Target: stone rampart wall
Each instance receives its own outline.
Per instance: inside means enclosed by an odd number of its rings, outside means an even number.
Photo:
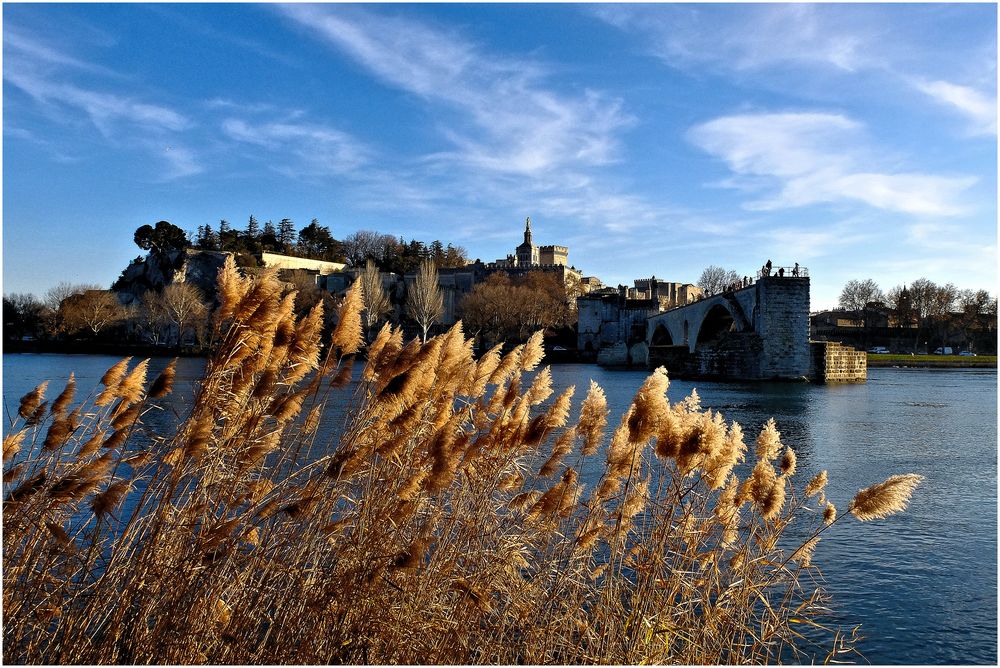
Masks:
[[[267,267],[276,267],[280,269],[301,269],[317,271],[321,274],[328,274],[341,271],[347,266],[342,263],[332,262],[264,252],[262,255],[262,263]]]

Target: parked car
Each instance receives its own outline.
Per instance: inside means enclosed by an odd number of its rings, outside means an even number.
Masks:
[[[960,351],[959,356],[973,357],[977,356],[977,354],[973,352],[969,351]]]
[[[883,346],[876,346],[869,349],[868,348],[868,352],[874,354],[888,354],[890,353],[889,349]]]
[[[933,354],[938,355],[952,355],[953,351],[952,347],[940,347],[935,350]]]

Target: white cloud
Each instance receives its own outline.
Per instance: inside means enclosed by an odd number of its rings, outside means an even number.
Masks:
[[[170,180],[200,173],[203,169],[195,152],[174,142],[177,135],[192,128],[194,124],[187,116],[165,106],[154,104],[123,94],[101,91],[62,81],[65,70],[80,71],[119,81],[124,78],[111,70],[76,58],[8,27],[4,34],[5,61],[3,75],[4,81],[32,98],[51,119],[66,125],[79,125],[81,118],[88,119],[108,143],[117,146],[131,145],[140,147],[162,162],[165,168],[157,175],[157,180]],[[47,148],[58,162],[78,161],[78,157],[66,155],[53,141],[34,139]]]
[[[42,104],[70,108],[84,112],[99,131],[106,136],[114,135],[115,123],[124,122],[134,124],[150,130],[180,131],[190,127],[191,123],[184,115],[162,106],[141,102],[114,94],[89,90],[70,84],[56,83],[13,68],[4,67],[4,79]]]
[[[163,148],[160,154],[166,165],[166,170],[161,176],[161,180],[168,181],[200,173],[204,171],[194,152],[184,146],[172,145]]]
[[[820,203],[859,202],[878,209],[918,215],[951,216],[963,213],[967,207],[961,200],[963,193],[977,181],[973,176],[943,176],[919,173],[884,173],[872,170],[872,152],[866,147],[860,124],[840,114],[820,113],[760,113],[721,117],[692,128],[688,135],[692,142],[709,153],[723,160],[739,179],[747,177],[752,181],[738,184],[743,188],[777,190],[772,195],[745,204],[746,208],[754,210],[774,210]]]
[[[952,108],[967,118],[970,123],[970,133],[977,135],[997,135],[997,104],[996,95],[989,95],[970,87],[960,85],[945,81],[935,81],[915,80],[914,85],[918,90],[934,99],[938,103]]]
[[[32,63],[36,65],[45,65],[71,68],[86,72],[112,77],[120,78],[119,74],[107,68],[84,61],[52,48],[43,42],[16,27],[10,26],[8,22],[3,33],[3,44],[6,58],[9,63],[14,62],[15,66],[24,63]]]
[[[849,73],[875,63],[871,45],[872,31],[848,23],[828,7],[799,4],[768,5],[721,6],[660,5],[652,6],[611,5],[594,8],[595,16],[620,29],[645,35],[648,50],[671,65],[703,63],[736,70],[755,70],[783,64],[819,64]]]
[[[870,238],[868,234],[856,231],[847,225],[835,225],[827,229],[819,230],[809,230],[796,227],[768,228],[757,233],[764,247],[773,249],[785,258],[793,258],[797,261],[804,262],[820,257],[837,255],[843,253],[845,248],[851,247]]]
[[[222,128],[225,135],[237,141],[268,149],[274,153],[277,160],[281,160],[282,156],[292,156],[297,164],[273,163],[276,169],[292,176],[312,176],[348,173],[365,165],[368,159],[368,150],[358,141],[344,132],[318,124],[282,122],[272,122],[253,125],[241,119],[230,118],[223,121]]]
[[[351,56],[385,82],[459,115],[458,123],[441,121],[441,131],[454,148],[433,154],[433,158],[503,174],[537,175],[568,166],[591,166],[607,164],[615,160],[618,146],[616,132],[632,122],[618,102],[592,90],[573,95],[561,94],[545,86],[545,69],[536,63],[500,56],[486,51],[457,34],[447,33],[414,21],[388,16],[376,16],[339,7],[332,9],[306,5],[283,6],[284,14]]]

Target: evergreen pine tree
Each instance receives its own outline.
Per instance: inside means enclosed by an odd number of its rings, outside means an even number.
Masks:
[[[219,230],[218,234],[219,240],[219,250],[228,251],[234,250],[236,238],[235,234],[232,230],[227,220],[221,219],[219,225]]]
[[[218,250],[219,245],[218,238],[209,223],[204,226],[203,237],[201,247],[206,250]]]
[[[251,214],[249,218],[248,225],[246,229],[246,237],[253,241],[257,241],[261,235],[260,227],[256,218]]]
[[[277,232],[272,221],[268,220],[264,225],[260,240],[263,250],[272,252],[278,250]]]
[[[280,221],[278,228],[278,235],[277,240],[284,253],[289,253],[293,251],[296,239],[296,233],[293,221],[286,218]]]

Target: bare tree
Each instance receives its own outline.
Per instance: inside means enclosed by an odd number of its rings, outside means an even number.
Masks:
[[[937,318],[943,318],[948,316],[955,308],[959,293],[958,289],[954,284],[948,283],[948,284],[936,287],[932,294],[931,303],[931,316]]]
[[[31,293],[15,293],[3,296],[3,311],[4,337],[10,339],[20,339],[26,336],[39,337],[42,332],[42,328],[47,308]]]
[[[146,290],[140,299],[138,308],[135,315],[138,328],[143,337],[154,345],[158,346],[170,321],[167,313],[162,294],[153,290]]]
[[[538,271],[532,271],[514,280],[502,272],[493,273],[484,281],[475,285],[471,293],[464,296],[459,305],[463,319],[469,331],[478,333],[486,345],[501,341],[525,340],[532,333],[540,329],[565,326],[574,317],[567,304],[565,284],[554,274]]]
[[[206,318],[208,309],[201,291],[192,284],[184,282],[174,282],[164,288],[162,292],[162,299],[167,319],[177,328],[177,345],[181,345],[187,330]]]
[[[915,313],[909,291],[905,285],[900,286],[895,286],[886,293],[886,302],[888,306],[895,314],[895,326],[900,327],[909,327],[912,325]]]
[[[697,283],[697,285],[703,289],[706,296],[722,293],[730,284],[737,282],[741,279],[740,275],[734,270],[727,270],[719,266],[711,265],[704,269]]]
[[[844,287],[839,298],[839,308],[849,311],[853,311],[856,315],[855,320],[856,324],[869,325],[871,304],[885,302],[885,296],[876,282],[871,278],[863,280],[850,280]]]
[[[63,299],[59,309],[60,320],[63,331],[74,333],[83,330],[89,330],[91,334],[96,335],[109,325],[124,319],[126,315],[126,310],[119,301],[116,294],[110,291],[102,290],[88,290],[81,294],[73,294]]]
[[[925,278],[921,278],[912,282],[909,289],[911,305],[916,316],[918,317],[922,324],[930,318],[933,310],[933,303],[937,289],[936,284]]]
[[[918,326],[915,334],[914,349],[919,345],[922,331],[931,326],[935,313],[936,305],[940,303],[939,287],[932,281],[926,278],[921,278],[912,282],[909,289],[910,299],[913,312],[917,319]]]
[[[380,270],[370,258],[366,263],[358,279],[361,283],[362,293],[364,304],[364,317],[366,332],[370,333],[379,320],[391,310],[391,304],[383,289]]]
[[[949,283],[936,287],[932,294],[930,309],[930,317],[935,335],[942,345],[948,345],[951,341],[956,323],[954,313],[958,299],[959,290],[954,284]]]
[[[54,311],[58,311],[63,301],[67,298],[74,295],[81,295],[88,291],[98,291],[102,290],[101,286],[94,284],[73,284],[63,281],[48,290],[43,301],[45,305]]]
[[[380,262],[385,258],[387,249],[389,244],[395,243],[395,238],[390,235],[381,234],[371,230],[359,230],[346,237],[342,243],[345,255],[352,265],[360,266],[368,259]]]
[[[420,326],[422,330],[422,341],[426,342],[429,329],[434,323],[439,321],[443,313],[443,298],[438,281],[438,273],[434,262],[428,259],[421,262],[415,281],[408,292],[406,308],[407,312]]]
[[[988,312],[991,302],[989,293],[985,290],[963,290],[958,293],[957,301],[960,312],[958,321],[963,331],[967,349],[972,350],[971,332],[977,329],[990,329]]]

